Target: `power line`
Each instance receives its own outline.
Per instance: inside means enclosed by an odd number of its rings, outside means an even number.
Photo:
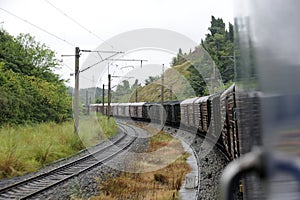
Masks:
[[[11,16],[15,16],[13,17],[17,18],[22,21],[40,30],[45,33],[48,33],[46,34],[53,36],[51,37],[55,37],[55,38],[64,42],[73,47],[75,47],[75,45],[68,41],[48,31],[30,22],[25,19],[18,16],[2,8],[0,8],[3,11],[11,15]]]
[[[99,36],[98,35],[94,33],[90,30],[81,24],[73,18],[71,17],[63,11],[47,0],[43,0],[55,9],[62,14],[67,18],[89,33],[90,34],[97,38],[98,39],[102,41],[108,45],[113,49],[114,49],[112,45],[107,42]]]
[[[104,51],[100,50],[102,51],[92,50],[79,50],[82,52],[90,52],[103,53],[125,53],[121,51],[120,52],[112,51]]]
[[[61,63],[69,69],[69,70],[73,72],[75,70],[71,68],[71,67],[64,63]]]
[[[118,52],[114,54],[98,62],[96,62],[96,63],[91,65],[87,67],[82,70],[79,71],[82,72],[83,72],[103,62],[104,62],[104,61],[109,59],[115,56],[116,55],[120,53]]]
[[[92,80],[82,75],[80,75],[80,77],[93,83],[95,81],[93,80]]]

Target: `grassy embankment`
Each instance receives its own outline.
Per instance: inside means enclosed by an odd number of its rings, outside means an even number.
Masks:
[[[0,128],[0,178],[11,177],[21,175],[28,172],[33,172],[54,161],[71,155],[88,146],[92,146],[107,137],[109,137],[116,133],[117,127],[113,119],[109,121],[103,116],[99,116],[95,117],[91,117],[80,120],[80,128],[79,137],[74,134],[73,123],[72,121],[59,124],[51,123],[47,123],[30,126],[23,126],[15,127],[7,126]]]
[[[188,69],[190,65],[188,62],[184,63],[185,64],[175,66],[166,70],[164,74],[164,85],[167,86],[172,85],[172,99],[174,100],[179,99],[177,100],[185,99],[189,97],[190,97],[188,90],[190,89],[189,84],[186,78],[191,74],[188,70]],[[161,79],[158,80],[150,84],[145,86],[138,91],[138,101],[143,102],[143,101],[154,102],[159,102],[161,99]],[[170,100],[170,91],[169,87],[166,87],[164,91],[165,101]],[[135,102],[135,95],[131,95],[130,100],[130,102]]]
[[[100,188],[101,194],[98,196],[91,199],[95,200],[130,199],[156,199],[160,200],[169,199],[178,199],[178,192],[186,175],[190,170],[190,166],[186,163],[186,159],[190,156],[188,153],[183,153],[176,161],[158,170],[144,173],[133,173],[123,172],[119,177],[110,179],[106,181],[100,182]],[[147,152],[153,152],[168,146],[172,146],[167,153],[171,158],[173,156],[169,154],[179,154],[172,149],[175,145],[177,149],[179,146],[182,148],[180,141],[173,138],[169,135],[161,131],[150,138],[149,146]],[[134,164],[140,167],[145,166],[149,166],[160,165],[160,162],[148,160],[144,160]],[[179,150],[183,152],[183,149]]]

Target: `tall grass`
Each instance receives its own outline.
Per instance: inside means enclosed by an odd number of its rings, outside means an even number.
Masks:
[[[86,117],[80,121],[81,132],[79,133],[79,137],[74,134],[74,126],[72,121],[59,124],[51,123],[47,123],[29,126],[19,126],[15,127],[7,126],[0,128],[0,178],[11,177],[21,175],[28,172],[32,172],[54,161],[71,155],[84,148],[95,144],[107,137],[109,137],[116,133],[117,127],[113,119],[108,121],[105,116],[98,116],[95,121],[88,117]]]
[[[117,132],[117,126],[115,121],[113,117],[109,119],[105,116],[98,114],[92,113],[91,115],[87,116],[83,116],[79,121],[79,136],[81,140],[86,147],[92,146],[105,139],[114,136]]]

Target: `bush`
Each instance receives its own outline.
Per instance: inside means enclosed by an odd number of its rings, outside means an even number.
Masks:
[[[0,91],[1,95],[0,100],[0,126],[7,124],[17,124],[15,125],[23,124],[38,123],[42,122],[53,121],[61,123],[71,118],[71,97],[67,93],[65,86],[55,84],[36,77],[18,74],[10,70],[3,71],[0,63]]]

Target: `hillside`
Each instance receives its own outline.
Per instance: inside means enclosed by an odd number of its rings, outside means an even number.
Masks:
[[[207,28],[209,32],[207,33],[205,38],[193,51],[191,50],[188,54],[179,49],[177,56],[172,59],[172,68],[165,71],[164,96],[165,96],[164,100],[166,101],[170,99],[170,86],[172,86],[172,100],[176,99],[180,100],[195,96],[201,96],[222,91],[226,86],[230,85],[234,80],[234,70],[235,60],[234,55],[239,55],[239,52],[234,52],[233,35],[233,26],[230,22],[227,29],[222,18],[216,18],[212,15],[211,22],[211,26]],[[138,101],[161,101],[161,79],[160,79],[140,89],[138,97]],[[135,95],[132,94],[131,101],[135,101]]]
[[[165,101],[170,100],[170,87],[172,87],[172,100],[176,100],[177,99],[179,100],[194,96],[195,96],[187,78],[188,77],[190,76],[190,71],[188,70],[190,66],[189,62],[185,62],[184,64],[178,65],[166,70],[164,76],[165,76],[164,83],[164,97]],[[138,92],[138,101],[158,102],[161,101],[161,77],[160,79],[139,89]],[[132,94],[130,99],[131,103],[135,101],[135,94]]]
[[[201,43],[188,53],[184,52],[179,48],[178,54],[172,60],[172,67],[164,72],[165,79],[164,84],[164,100],[167,101],[171,99],[174,100],[181,100],[192,97],[208,95],[212,93],[220,92],[226,88],[224,87],[231,85],[234,80],[234,72],[235,60],[234,55],[240,55],[236,50],[234,53],[233,34],[233,26],[230,22],[227,29],[222,18],[216,18],[212,16],[211,21],[211,25],[208,29],[206,36],[201,42]],[[138,92],[138,96],[137,101],[161,102],[161,78],[148,82],[149,84],[143,87],[139,85],[131,88],[129,86],[121,88],[127,90],[119,90],[127,92],[119,92],[120,94],[116,95],[118,102],[129,102],[127,101],[119,101],[129,99],[130,102],[136,102],[136,88]],[[172,98],[170,97],[171,91],[172,86]]]

